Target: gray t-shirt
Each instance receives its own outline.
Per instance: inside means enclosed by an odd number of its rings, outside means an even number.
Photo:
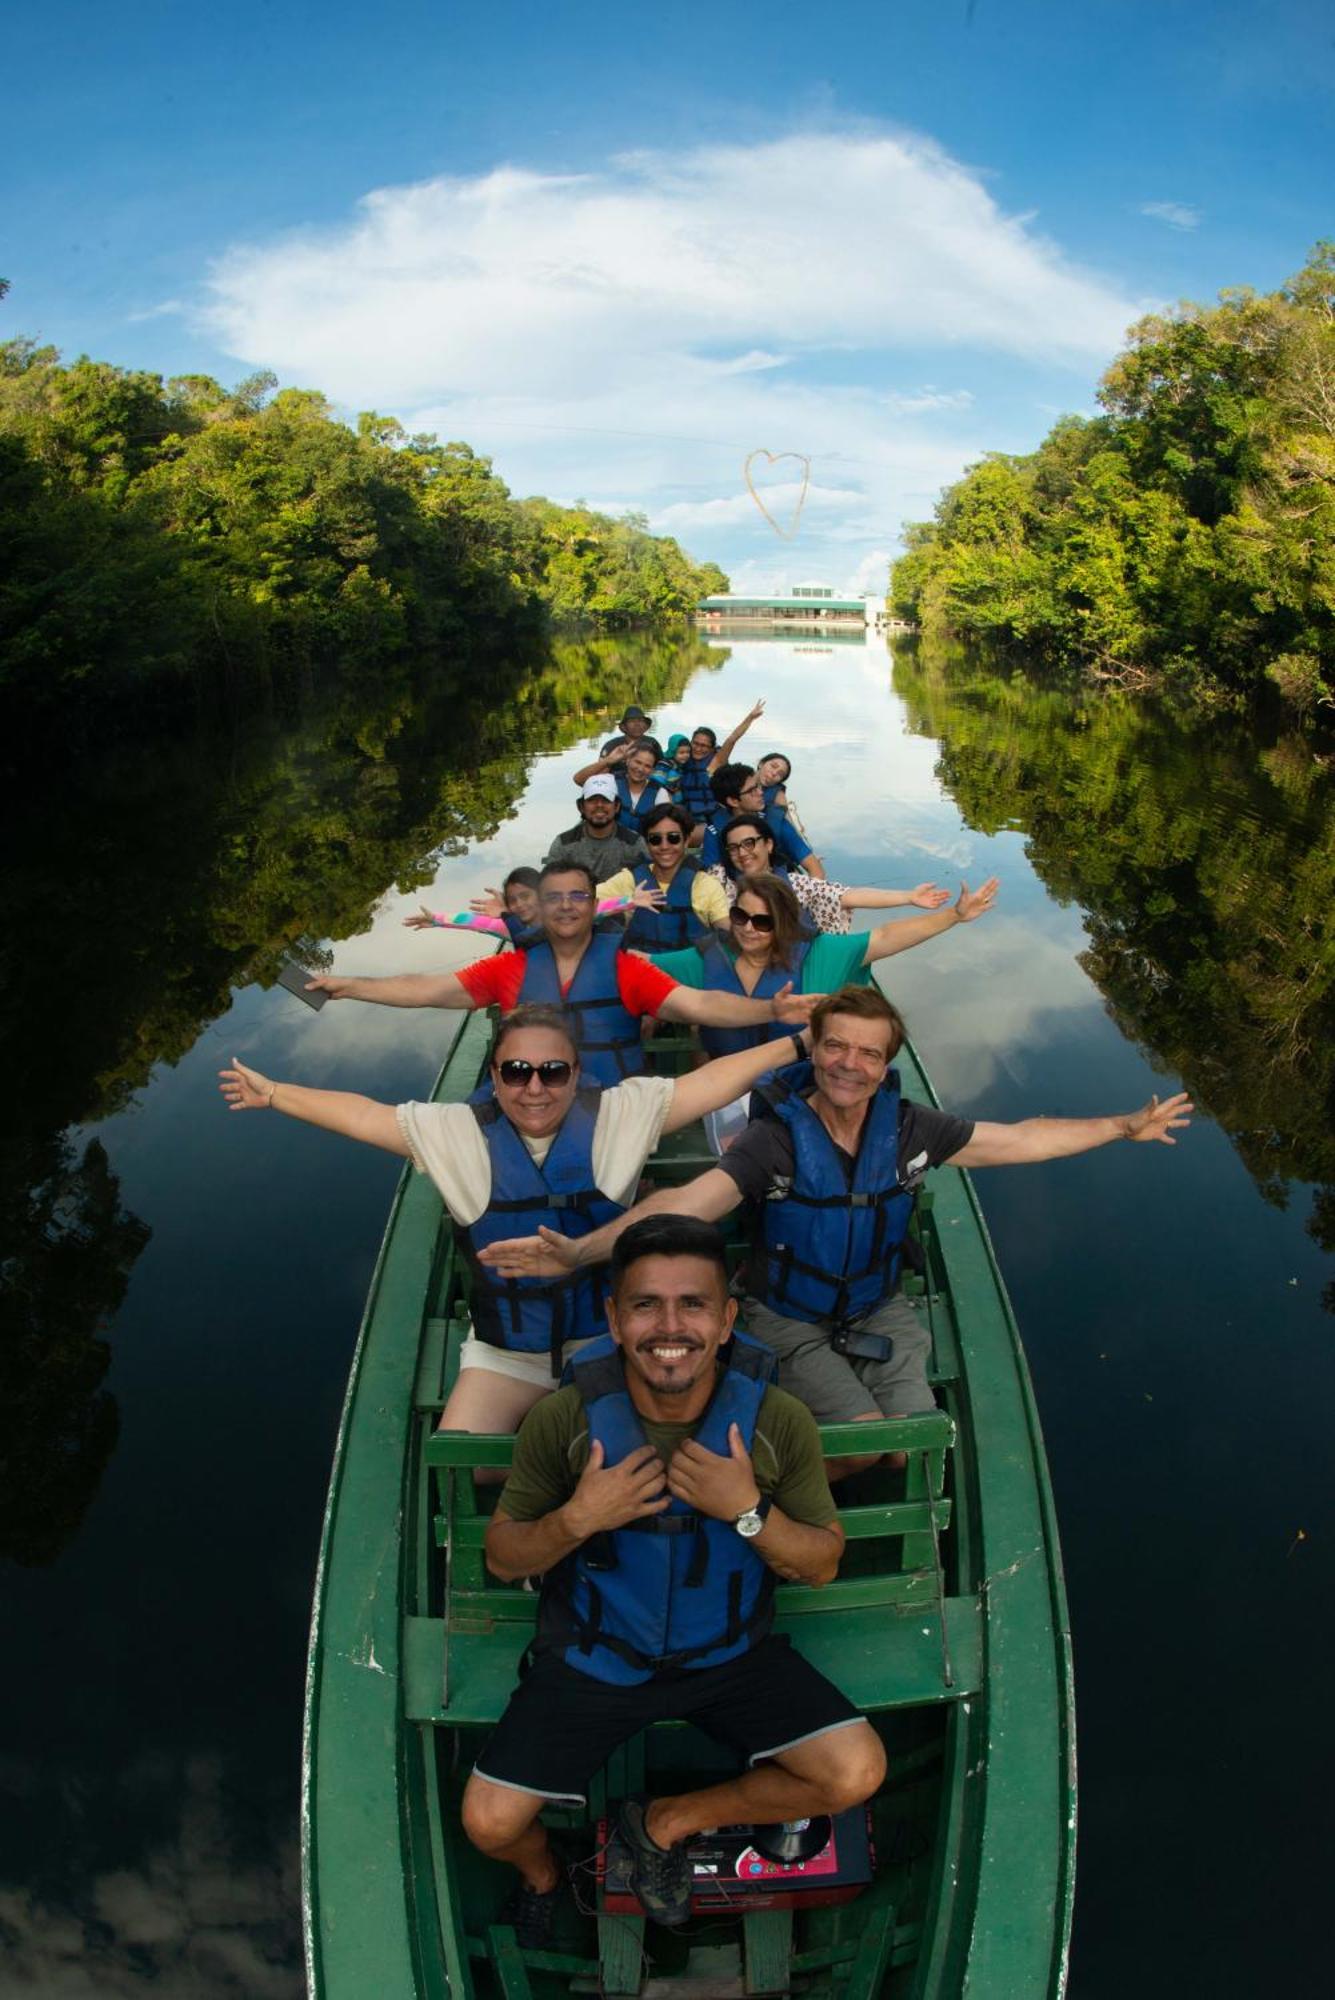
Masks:
[[[791,1183],[795,1170],[794,1149],[788,1127],[778,1117],[757,1117],[719,1160],[719,1168],[733,1180],[745,1200],[761,1202],[778,1182]],[[900,1182],[910,1187],[931,1168],[945,1163],[969,1143],[974,1131],[973,1121],[901,1098],[897,1171]],[[834,1148],[851,1182],[854,1160],[839,1146]]]
[[[614,825],[611,835],[605,839],[594,839],[582,824],[557,836],[545,858],[544,865],[562,861],[587,866],[592,871],[596,882],[601,882],[625,869],[648,859],[648,852],[642,840]]]

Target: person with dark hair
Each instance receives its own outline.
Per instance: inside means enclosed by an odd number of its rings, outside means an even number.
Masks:
[[[614,751],[625,746],[633,746],[648,739],[647,734],[652,725],[652,718],[638,705],[630,704],[625,709],[620,720],[621,733],[608,740],[602,747],[600,755],[604,760]],[[660,748],[655,742],[654,751],[656,758]]]
[[[655,899],[649,908],[642,902],[632,913],[625,932],[626,944],[650,953],[674,950],[708,936],[714,929],[727,930],[728,899],[715,878],[697,869],[687,856],[693,822],[683,807],[671,803],[656,806],[643,819],[642,836],[651,856],[650,861],[616,875],[602,884],[604,895],[630,897],[637,894]]]
[[[791,882],[772,875],[755,874],[742,881],[729,913],[729,940],[711,936],[689,949],[655,955],[654,964],[674,979],[707,992],[740,993],[764,999],[790,982],[799,993],[824,994],[853,982],[870,982],[872,965],[985,915],[994,905],[998,884],[994,877],[972,892],[962,883],[957,903],[925,915],[884,923],[872,931],[849,936],[811,935],[804,922]],[[700,1040],[709,1056],[721,1055],[768,1038],[768,1025],[701,1027]]]
[[[680,799],[698,825],[704,826],[714,811],[717,804],[709,784],[713,772],[728,762],[740,738],[764,712],[765,702],[762,697],[720,745],[715,731],[707,726],[697,726],[691,733],[689,755],[682,767]]]
[[[614,779],[604,771],[589,778],[582,788],[579,803],[580,823],[556,836],[545,858],[545,862],[572,862],[588,867],[596,882],[647,859],[646,850],[637,833],[619,825],[620,804]]]
[[[731,819],[741,813],[764,814],[763,790],[754,769],[744,764],[727,764],[715,771],[711,779],[715,810],[706,828],[701,848],[701,865],[710,869],[720,862],[723,830]],[[824,876],[824,867],[807,842],[785,815],[779,815],[774,821],[767,818],[778,857],[788,869],[802,868],[817,878]]]
[[[706,872],[718,880],[731,905],[742,881],[763,874],[774,874],[787,883],[796,898],[807,926],[822,933],[845,935],[851,928],[850,913],[856,909],[882,909],[910,907],[936,911],[950,900],[948,892],[927,881],[908,891],[855,887],[812,876],[801,870],[790,873],[777,856],[772,822],[757,812],[743,812],[726,821],[721,834],[721,861]]]
[[[1081,1118],[1032,1118],[1012,1124],[969,1120],[904,1098],[893,1063],[906,1033],[901,1015],[877,988],[849,986],[823,997],[812,1013],[813,1054],[753,1091],[751,1125],[714,1166],[686,1185],[652,1195],[625,1216],[571,1245],[553,1237],[497,1242],[486,1255],[500,1273],[549,1276],[609,1257],[621,1229],[663,1209],[716,1221],[746,1202],[753,1226],[741,1323],[778,1355],[780,1380],[825,1423],[914,1414],[934,1406],[927,1375],[931,1337],[919,1311],[899,1291],[915,1194],[928,1170],[948,1162],[964,1168],[1015,1165],[1068,1157],[1120,1140],[1174,1144],[1173,1131],[1188,1124],[1192,1105],[1184,1092],[1129,1114]],[[848,1472],[873,1461],[853,1457],[838,1469]]]
[[[466,1103],[408,1103],[393,1107],[359,1095],[273,1081],[238,1061],[221,1073],[222,1092],[233,1110],[271,1109],[410,1158],[418,1171],[430,1176],[464,1241],[473,1271],[470,1338],[464,1344],[458,1378],[439,1422],[447,1430],[510,1432],[529,1408],[554,1387],[562,1365],[582,1343],[606,1332],[604,1283],[594,1270],[552,1281],[502,1278],[477,1260],[480,1250],[515,1229],[548,1227],[575,1238],[625,1212],[660,1138],[715,1110],[773,1066],[754,1051],[671,1078],[639,1077],[607,1090],[586,1087],[569,1017],[557,1007],[533,1004],[510,1013],[498,1029],[490,1060],[491,1093]],[[804,1042],[794,1034],[790,1052],[800,1057]]]
[[[646,1015],[693,1025],[748,1027],[771,1022],[802,1025],[814,1002],[795,993],[790,983],[753,998],[720,990],[708,992],[682,987],[634,951],[624,949],[623,927],[615,920],[595,927],[596,888],[590,869],[559,860],[543,866],[538,889],[541,938],[512,952],[499,953],[450,973],[368,978],[321,975],[308,981],[308,990],[324,991],[331,999],[354,999],[402,1007],[470,1008],[496,1006],[504,1013],[521,1004],[540,1002],[561,1006],[575,1017],[585,1079],[607,1085],[644,1072],[645,1060],[640,1024]]]
[[[835,1578],[844,1545],[813,1419],[798,1401],[772,1385],[772,1357],[735,1329],[722,1240],[717,1229],[669,1212],[626,1231],[617,1245],[608,1310],[610,1336],[581,1351],[569,1385],[536,1407],[519,1430],[512,1469],[486,1534],[486,1563],[501,1581],[543,1577],[532,1662],[475,1765],[463,1799],[463,1827],[478,1849],[519,1871],[507,1919],[530,1950],[549,1941],[564,1878],[538,1814],[546,1801],[586,1802],[590,1780],[618,1745],[655,1720],[688,1719],[730,1748],[745,1767],[738,1776],[682,1795],[625,1800],[618,1825],[632,1858],[632,1886],[651,1919],[674,1928],[690,1917],[691,1873],[685,1843],[694,1832],[723,1824],[799,1820],[857,1806],[878,1788],[886,1767],[880,1739],[841,1692],[770,1629],[775,1579],[819,1586]]]
[[[659,753],[649,738],[637,742],[627,741],[574,773],[573,782],[582,788],[594,776],[602,773],[612,778],[619,806],[617,823],[623,832],[643,836],[645,816],[657,806],[670,802],[670,794],[654,779]]]
[[[772,819],[775,814],[786,814],[788,809],[786,786],[792,770],[791,761],[782,753],[768,753],[759,760],[756,769],[756,776],[761,785],[764,802],[763,809],[767,818]]]

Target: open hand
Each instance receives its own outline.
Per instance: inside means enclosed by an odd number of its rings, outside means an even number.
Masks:
[[[590,1447],[588,1460],[577,1486],[563,1511],[567,1528],[582,1540],[626,1525],[632,1521],[663,1512],[670,1505],[665,1468],[653,1446],[647,1444],[626,1455],[615,1467],[605,1467],[602,1441],[595,1440]]]
[[[503,1278],[537,1277],[561,1279],[577,1267],[577,1240],[542,1226],[536,1236],[499,1240],[478,1250],[479,1261]]]
[[[955,907],[961,922],[970,922],[984,914],[993,906],[999,886],[999,878],[991,877],[972,892],[965,883],[961,882],[960,894]]]
[[[232,1066],[219,1071],[220,1089],[231,1111],[268,1108],[276,1086],[273,1081],[233,1057]]]
[[[929,910],[938,909],[950,900],[948,891],[941,889],[930,883],[924,883],[916,886],[908,895],[907,900],[909,905]]]
[[[692,1438],[676,1448],[667,1470],[667,1484],[671,1495],[711,1518],[732,1521],[758,1504],[759,1494],[752,1463],[735,1422],[728,1432],[729,1456],[716,1455]]]
[[[436,918],[424,905],[420,905],[420,914],[412,914],[403,919],[403,926],[419,930],[436,927]]]
[[[1156,1094],[1139,1112],[1127,1116],[1122,1122],[1124,1137],[1134,1142],[1153,1141],[1174,1145],[1173,1131],[1189,1126],[1194,1105],[1183,1091],[1160,1102]]]
[[[805,1026],[820,994],[796,994],[790,980],[774,995],[772,1003],[772,1017],[775,1022],[791,1026]]]
[[[470,900],[469,908],[475,914],[499,919],[506,913],[503,898],[499,889],[487,888],[482,896]]]
[[[655,886],[646,885],[635,889],[627,899],[628,906],[650,910],[656,910],[662,907],[666,901],[666,892]]]

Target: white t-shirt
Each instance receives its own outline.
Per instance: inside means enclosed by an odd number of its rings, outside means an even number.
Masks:
[[[398,1123],[415,1168],[432,1178],[452,1219],[466,1228],[484,1214],[491,1198],[491,1161],[485,1138],[470,1105],[411,1102],[397,1106]],[[671,1078],[640,1076],[601,1091],[592,1146],[593,1179],[599,1192],[621,1206],[631,1206],[645,1163],[656,1147],[673,1098],[674,1084]],[[542,1166],[556,1134],[537,1140],[518,1134],[537,1165]]]

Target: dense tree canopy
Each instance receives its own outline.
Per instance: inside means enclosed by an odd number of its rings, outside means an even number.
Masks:
[[[316,678],[443,646],[503,644],[552,620],[577,619],[606,627],[681,620],[726,578],[693,564],[674,540],[651,536],[643,516],[610,519],[586,507],[514,499],[489,462],[465,444],[406,434],[394,418],[367,411],[350,430],[321,396],[256,375],[229,392],[206,376],[159,377],[81,358],[65,365],[54,350],[16,339],[0,347],[0,535],[8,555],[0,586],[0,693],[27,713],[103,710],[125,713],[184,691],[232,698],[295,672]]]
[[[1301,714],[1335,706],[1335,244],[1322,243],[1305,270],[1274,295],[1227,291],[1212,309],[1191,304],[1139,321],[1099,390],[1104,414],[1092,420],[1063,418],[1036,452],[1026,457],[990,455],[944,493],[933,523],[911,526],[890,584],[895,609],[934,637],[990,638],[1034,659],[1129,683],[1157,681],[1198,694],[1245,693],[1269,682]]]

